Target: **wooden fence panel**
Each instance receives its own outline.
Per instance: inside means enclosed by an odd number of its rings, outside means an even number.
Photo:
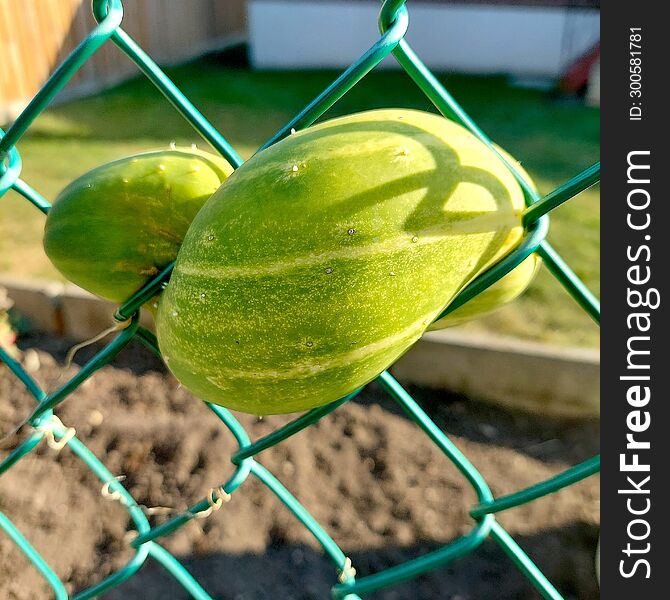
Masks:
[[[0,123],[8,122],[18,114],[57,66],[95,25],[90,8],[90,0],[0,0]],[[176,64],[244,39],[246,34],[246,0],[124,0],[123,29],[161,64]],[[98,91],[135,74],[138,69],[111,42],[103,46],[74,76],[58,98],[64,99]]]

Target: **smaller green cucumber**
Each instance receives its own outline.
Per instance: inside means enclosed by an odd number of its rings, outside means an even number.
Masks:
[[[44,249],[51,262],[68,280],[101,297],[116,302],[123,302],[175,259],[189,225],[204,203],[234,170],[222,157],[195,149],[174,148],[129,156],[100,166],[82,175],[67,186],[56,199],[47,217],[44,236]]]

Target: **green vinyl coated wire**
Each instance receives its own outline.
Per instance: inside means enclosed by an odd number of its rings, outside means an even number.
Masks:
[[[235,469],[229,479],[192,506],[158,526],[151,527],[143,509],[88,447],[52,413],[75,389],[116,356],[134,338],[160,358],[156,336],[139,325],[139,308],[167,285],[172,269],[171,264],[117,308],[113,316],[119,323],[119,333],[61,387],[48,394],[21,365],[0,347],[0,359],[24,386],[37,403],[27,422],[33,431],[0,462],[0,476],[33,451],[43,440],[81,460],[127,511],[135,534],[128,542],[135,552],[127,564],[97,583],[71,597],[78,599],[92,598],[116,586],[133,575],[149,557],[164,568],[187,593],[198,600],[211,600],[211,596],[157,540],[174,532],[194,518],[208,516],[226,495],[232,494],[252,476],[269,488],[320,544],[334,568],[333,598],[356,600],[369,593],[415,577],[469,554],[488,538],[497,543],[544,598],[558,600],[562,596],[495,518],[496,514],[556,492],[600,471],[600,459],[598,455],[553,477],[503,497],[494,498],[484,478],[401,385],[385,370],[376,381],[456,468],[477,494],[477,503],[470,511],[472,526],[469,532],[436,550],[374,574],[357,577],[345,553],[293,495],[259,460],[258,455],[329,415],[358,394],[361,389],[333,403],[308,412],[253,443],[242,426],[227,409],[209,403],[208,408],[235,439],[239,448],[229,457]],[[523,214],[524,236],[515,249],[468,285],[438,318],[458,308],[510,272],[532,253],[537,253],[564,288],[598,324],[600,313],[599,302],[546,240],[550,212],[600,180],[600,164],[595,163],[541,199],[519,172],[497,150],[492,142],[418,57],[405,39],[411,15],[405,0],[385,0],[379,14],[380,38],[310,103],[258,149],[266,148],[295,130],[310,126],[386,57],[392,55],[444,117],[463,125],[495,152],[521,185],[528,206]],[[236,169],[243,161],[227,140],[199,111],[140,46],[122,29],[123,7],[121,0],[93,0],[92,9],[97,25],[54,72],[8,130],[0,133],[0,199],[10,188],[43,213],[47,213],[51,204],[19,176],[23,166],[16,146],[29,127],[87,60],[105,43],[114,43],[146,76],[191,126]],[[58,600],[68,597],[64,584],[6,514],[0,513],[0,527],[47,581]]]

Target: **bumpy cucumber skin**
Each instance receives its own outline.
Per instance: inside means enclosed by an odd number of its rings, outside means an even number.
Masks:
[[[429,331],[445,329],[449,327],[456,326],[492,313],[518,298],[529,286],[539,270],[542,261],[537,255],[531,254],[514,269],[504,277],[457,309],[427,327]]]
[[[97,295],[115,302],[122,302],[139,289],[154,275],[174,260],[188,228],[196,213],[234,169],[222,158],[196,149],[171,149],[138,154],[102,165],[79,177],[64,189],[53,204],[45,223],[44,248],[52,263],[68,280]]]
[[[517,182],[496,155],[463,128],[439,116],[410,110],[377,110],[332,120],[299,132],[254,156],[231,176],[196,216],[183,242],[170,283],[162,295],[156,317],[159,346],[170,369],[183,384],[201,398],[240,411],[261,415],[301,411],[331,402],[370,381],[407,350],[448,303],[473,278],[517,244],[522,234],[523,195]]]

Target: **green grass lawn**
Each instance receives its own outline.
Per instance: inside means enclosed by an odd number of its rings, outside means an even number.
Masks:
[[[171,143],[206,145],[163,97],[142,77],[107,92],[53,108],[41,115],[18,145],[24,163],[22,178],[51,200],[72,179],[96,165],[138,151],[166,147]],[[503,77],[442,76],[441,80],[469,113],[494,140],[521,161],[544,194],[599,159],[599,110],[574,104],[552,102],[545,93],[510,87]],[[170,76],[192,101],[245,158],[336,77],[334,72],[276,72],[262,73],[224,68],[210,60],[169,70]],[[599,340],[598,329],[544,269],[523,298],[494,315],[465,327],[566,344],[596,346]],[[554,212],[549,239],[595,293],[599,294],[599,190],[594,187]],[[44,216],[10,191],[0,202],[0,272],[23,276],[60,279],[40,249]],[[401,107],[435,110],[404,72],[378,71],[371,73],[325,115],[334,116],[370,108]]]

